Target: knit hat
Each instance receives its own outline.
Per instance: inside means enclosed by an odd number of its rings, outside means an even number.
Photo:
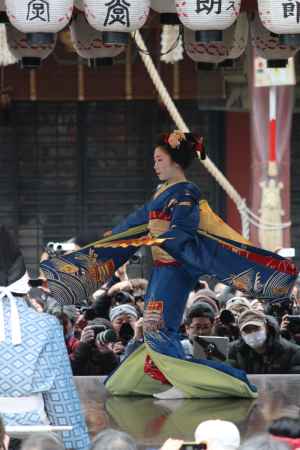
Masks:
[[[18,294],[23,295],[28,293],[30,289],[29,283],[29,278],[21,252],[15,240],[6,228],[2,225],[0,228],[0,343],[5,341],[5,329],[3,305],[3,299],[8,298],[10,302],[11,313],[10,316],[12,341],[13,345],[17,345],[22,342],[21,333],[20,320],[15,298],[13,294]]]
[[[251,325],[257,326],[260,327],[266,324],[266,316],[262,313],[258,311],[252,310],[246,310],[240,315],[238,324],[239,326],[240,331],[242,331],[246,326]]]
[[[204,303],[208,304],[214,311],[216,315],[217,314],[219,313],[219,309],[217,303],[212,298],[202,295],[198,295],[195,299],[193,303],[193,306],[200,303]]]
[[[111,321],[115,320],[118,316],[125,314],[135,317],[137,320],[138,316],[137,312],[135,308],[135,307],[129,304],[123,304],[112,308],[110,312],[110,319]]]
[[[237,450],[240,445],[240,434],[238,429],[234,423],[228,421],[218,420],[208,420],[200,424],[195,431],[195,441],[198,443],[207,443],[207,450]]]
[[[227,301],[226,305],[226,309],[231,311],[242,308],[247,309],[251,309],[251,303],[246,298],[242,297],[234,297]]]
[[[188,317],[186,318],[201,317],[206,317],[212,320],[214,320],[216,316],[216,312],[215,311],[210,304],[207,303],[203,301],[204,302],[198,302],[193,305],[188,311],[186,316]]]
[[[101,318],[96,318],[88,322],[88,326],[90,326],[94,328],[98,327],[102,327],[108,329],[112,329],[112,325],[111,324],[107,319]]]

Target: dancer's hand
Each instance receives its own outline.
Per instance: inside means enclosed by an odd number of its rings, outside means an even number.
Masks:
[[[143,339],[143,318],[140,318],[139,320],[135,322],[134,327],[134,340],[138,341],[142,339]]]
[[[105,237],[111,236],[112,234],[112,230],[110,230],[106,231],[103,235]]]

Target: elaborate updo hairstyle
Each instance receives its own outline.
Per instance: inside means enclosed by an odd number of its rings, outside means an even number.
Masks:
[[[191,165],[192,161],[199,156],[203,161],[206,157],[205,149],[202,137],[196,134],[192,133],[184,133],[178,130],[176,130],[169,134],[164,134],[160,135],[157,142],[157,146],[165,150],[170,156],[172,160],[181,166],[184,171]]]

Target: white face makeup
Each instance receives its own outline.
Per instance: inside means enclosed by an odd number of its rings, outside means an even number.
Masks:
[[[165,181],[173,179],[179,176],[182,172],[182,170],[178,164],[173,161],[166,151],[159,147],[157,147],[154,152],[154,169],[158,177],[161,181]]]

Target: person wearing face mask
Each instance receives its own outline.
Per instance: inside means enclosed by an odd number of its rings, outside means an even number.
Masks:
[[[233,367],[244,370],[249,374],[280,373],[300,373],[300,347],[286,340],[280,336],[280,331],[277,321],[272,316],[268,316],[259,311],[251,310],[247,310],[240,315],[238,324],[241,336],[240,339],[231,344],[228,363]]]

